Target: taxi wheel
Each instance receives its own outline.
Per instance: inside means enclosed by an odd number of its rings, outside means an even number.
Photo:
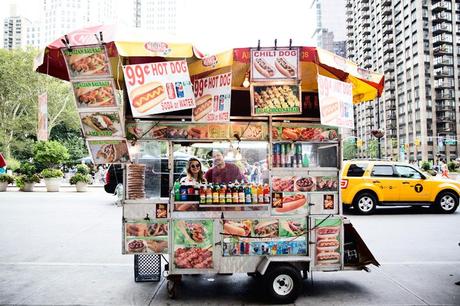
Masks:
[[[363,192],[365,193],[358,194],[355,199],[353,207],[359,213],[365,215],[369,215],[373,213],[375,209],[377,204],[377,200],[373,194],[367,192]]]
[[[445,191],[446,192],[441,192],[436,199],[436,208],[439,212],[447,214],[455,212],[459,204],[459,199],[457,195],[451,192]]]

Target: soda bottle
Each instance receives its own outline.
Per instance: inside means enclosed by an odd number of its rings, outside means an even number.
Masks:
[[[213,187],[212,200],[213,204],[219,204],[219,194],[220,188],[218,184],[215,184]]]
[[[263,190],[262,184],[259,184],[257,190],[258,202],[259,204],[263,204],[264,203],[264,199]]]
[[[174,197],[175,201],[180,201],[180,184],[177,180],[174,184],[173,191],[174,189]]]
[[[270,189],[268,185],[269,184],[265,184],[263,188],[263,192],[264,202],[266,204],[270,203]]]
[[[233,202],[232,193],[232,187],[233,187],[231,182],[229,182],[226,189],[226,203],[229,204]]]
[[[206,190],[204,185],[202,185],[204,184],[200,185],[199,194],[199,203],[202,204],[206,204]]]
[[[281,149],[280,160],[279,166],[281,167],[285,167],[285,163],[286,155],[285,147],[283,143],[280,144]]]
[[[302,167],[309,167],[309,161],[308,154],[304,153],[306,154],[303,154]]]
[[[212,186],[213,185],[209,184],[206,189],[206,204],[212,204],[213,199],[212,190]]]
[[[232,201],[235,205],[236,204],[238,203],[239,195],[239,186],[236,180],[234,186],[233,184],[232,195]]]
[[[251,193],[251,189],[249,185],[247,184],[245,184],[244,189],[245,199],[245,203],[247,204],[251,204],[252,200]]]
[[[251,188],[252,202],[253,204],[257,204],[258,202],[257,190],[257,186],[256,184],[252,184]]]
[[[193,201],[199,201],[200,199],[200,189],[199,185],[195,185],[194,188],[194,195],[193,199],[194,197]]]
[[[243,184],[240,184],[238,190],[238,203],[241,204],[245,203],[245,196]]]
[[[180,188],[180,201],[187,201],[187,198],[188,186],[184,185],[181,185]]]
[[[226,188],[225,184],[221,184],[220,187],[219,196],[219,200],[220,204],[225,204],[226,202]]]

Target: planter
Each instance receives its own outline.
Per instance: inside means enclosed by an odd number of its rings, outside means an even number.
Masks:
[[[5,192],[7,190],[8,182],[0,182],[0,192]]]
[[[76,184],[76,188],[77,192],[86,192],[87,190],[87,186],[88,184],[84,182],[77,182]]]
[[[35,183],[24,183],[24,187],[20,190],[22,191],[27,192],[33,192],[33,190]]]
[[[61,183],[61,179],[60,177],[58,178],[46,178],[44,179],[45,181],[46,188],[48,192],[58,192]]]

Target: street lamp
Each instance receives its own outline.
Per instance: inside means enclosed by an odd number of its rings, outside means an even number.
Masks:
[[[371,133],[373,136],[377,138],[378,154],[378,159],[381,159],[381,153],[380,140],[384,135],[385,134],[383,130],[379,129],[375,130],[372,130]]]

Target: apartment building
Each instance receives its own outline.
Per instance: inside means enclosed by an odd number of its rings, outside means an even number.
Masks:
[[[373,138],[370,131],[381,128],[386,134],[380,141],[381,157],[396,160],[425,160],[454,159],[459,157],[458,133],[460,129],[459,102],[459,95],[460,23],[460,3],[453,1],[443,0],[346,0],[347,53],[349,58],[365,68],[385,72],[385,91],[381,98],[355,106],[356,136],[364,141],[364,145],[360,149],[360,157],[367,157],[369,152],[368,146]]]

